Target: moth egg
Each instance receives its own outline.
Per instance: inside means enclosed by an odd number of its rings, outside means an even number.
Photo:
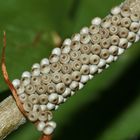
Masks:
[[[57,72],[61,70],[61,64],[57,62],[53,63],[51,65],[51,71],[53,72]]]
[[[38,117],[38,113],[36,112],[30,111],[28,115],[28,119],[32,122],[33,122],[37,121]]]
[[[89,32],[92,34],[97,34],[100,30],[99,26],[97,25],[91,25],[89,29]]]
[[[30,84],[26,86],[25,91],[28,95],[34,94],[36,90],[34,86]]]
[[[41,109],[40,106],[41,105],[35,104],[34,103],[32,111],[35,112],[39,113]]]
[[[71,92],[71,89],[70,88],[66,88],[65,92],[62,94],[64,98],[65,96],[65,98],[69,96],[70,96]]]
[[[82,54],[81,53],[80,60],[83,64],[89,64],[90,58],[90,56],[86,54]]]
[[[90,38],[91,39],[89,34],[81,34],[80,39],[80,40],[82,44],[86,44],[90,42]]]
[[[46,125],[44,121],[40,121],[37,125],[37,130],[39,131],[43,131]]]
[[[98,73],[101,73],[103,70],[104,69],[98,69]]]
[[[90,73],[90,70],[89,65],[82,65],[82,68],[80,69],[80,73],[84,75],[86,75]]]
[[[32,110],[33,106],[33,104],[31,102],[27,101],[23,103],[23,107],[26,112],[30,112]]]
[[[46,94],[43,94],[39,95],[39,101],[41,105],[46,105],[48,102],[48,96]]]
[[[117,25],[119,25],[121,21],[121,16],[119,15],[113,15],[111,19],[112,23],[112,24]]]
[[[138,22],[140,20],[140,16],[137,12],[133,12],[130,16],[131,20],[135,22]]]
[[[118,47],[116,46],[110,46],[109,51],[110,54],[114,55],[114,56],[118,54]]]
[[[91,41],[93,44],[97,44],[100,43],[102,37],[101,36],[98,32],[97,34],[91,35]]]
[[[121,20],[121,25],[124,27],[128,28],[131,24],[131,19],[127,17],[123,18]]]
[[[27,94],[23,93],[24,94],[21,94],[18,96],[21,103],[27,102],[26,101],[28,98]]]
[[[114,61],[117,61],[118,57],[119,56],[115,56],[114,59]]]
[[[106,61],[104,59],[100,59],[100,61],[98,65],[99,68],[103,68],[106,64]]]
[[[40,69],[36,68],[31,70],[33,71],[31,72],[32,76],[39,76],[40,74]]]
[[[119,55],[123,54],[125,50],[123,48],[119,48],[118,51],[118,55]]]
[[[67,63],[70,61],[70,57],[69,54],[64,54],[64,53],[60,55],[60,61],[62,64]]]
[[[82,83],[86,83],[89,79],[89,76],[87,75],[82,75],[81,78],[80,82]]]
[[[59,107],[59,105],[56,105],[55,108],[56,111]]]
[[[84,84],[80,82],[79,83],[79,90],[83,88],[84,86]]]
[[[68,38],[64,40],[63,45],[65,45],[68,46],[66,45],[70,46],[71,44],[71,39]]]
[[[103,39],[102,39],[100,43],[101,47],[106,49],[109,48],[109,47],[111,43],[111,42],[110,38],[106,38],[108,39],[105,38]]]
[[[40,63],[41,67],[43,65],[49,65],[50,63],[49,64],[49,59],[47,58],[43,58]]]
[[[49,58],[50,63],[55,63],[59,61],[59,56],[55,54],[51,54]]]
[[[120,40],[119,47],[124,48],[122,49],[126,49],[128,45],[128,40],[125,38],[121,38]]]
[[[130,11],[129,7],[125,6],[123,7],[122,7],[121,11],[121,15],[124,17],[129,17],[130,15]]]
[[[75,51],[78,51],[80,48],[80,42],[78,41],[72,41],[71,45],[71,49]]]
[[[79,81],[81,77],[81,75],[79,71],[74,71],[74,73],[73,71],[71,75],[73,80],[75,81]]]
[[[21,85],[25,86],[24,87],[28,85],[29,83],[30,85],[30,78],[26,77],[22,78],[21,79]]]
[[[80,34],[88,34],[89,32],[89,31],[88,27],[83,27],[80,32]]]
[[[101,26],[104,28],[109,28],[111,25],[111,21],[107,20],[109,21],[102,22]]]
[[[113,62],[114,60],[114,58],[111,54],[108,58],[107,60],[106,58],[106,62],[109,63]]]
[[[109,36],[109,30],[105,28],[101,28],[99,32],[102,38],[108,38]]]
[[[41,74],[48,74],[50,71],[51,70],[50,65],[42,65],[41,68]]]
[[[58,104],[60,104],[64,102],[64,99],[62,95],[58,95]]]
[[[116,15],[120,13],[121,12],[121,8],[118,6],[117,6],[113,8],[112,7],[111,14]]]
[[[100,61],[100,57],[97,55],[91,55],[90,58],[90,64],[95,65],[97,65]]]
[[[109,56],[110,55],[108,49],[102,49],[100,55],[101,58],[106,60]]]
[[[56,123],[54,121],[50,121],[46,123],[48,124],[46,125],[49,125],[53,127],[54,128],[56,128]]]
[[[62,53],[69,53],[71,49],[70,46],[62,46],[64,47],[60,49],[62,49]]]
[[[39,120],[42,121],[47,121],[48,120],[48,116],[47,111],[40,111],[38,117]]]
[[[49,110],[53,110],[55,107],[55,105],[51,103],[48,103],[47,106],[48,111]]]
[[[127,36],[128,41],[132,42],[135,41],[136,37],[136,34],[133,32],[129,32],[128,37]]]
[[[100,25],[102,21],[103,20],[99,17],[96,17],[90,22],[94,25]]]
[[[18,95],[22,94],[22,92],[23,94],[25,90],[24,86],[21,85],[17,87],[16,90]]]
[[[130,43],[129,41],[128,44],[127,48],[130,48],[132,45],[131,41]]]
[[[56,92],[60,94],[63,94],[66,88],[64,83],[58,83],[56,86]]]
[[[31,84],[35,86],[41,84],[41,78],[39,76],[35,77],[37,76],[32,76],[31,79]]]
[[[94,76],[90,74],[89,77],[90,81]]]
[[[81,34],[77,33],[73,35],[72,38],[73,41],[80,41],[80,35]]]
[[[33,94],[29,96],[28,99],[32,104],[37,104],[39,99],[39,96],[37,94]]]
[[[40,64],[38,63],[36,63],[32,65],[32,69],[40,69]]]
[[[72,82],[71,75],[67,74],[63,74],[65,75],[62,75],[62,82],[66,85],[68,85]]]
[[[95,74],[98,70],[98,69],[97,65],[90,65],[90,74]]]
[[[137,43],[140,39],[140,36],[138,35],[136,35],[135,43],[136,41]]]
[[[45,85],[41,84],[39,85],[37,85],[36,88],[36,92],[39,94],[45,94],[47,90]]]
[[[77,90],[78,86],[79,88],[79,83],[75,81],[72,81],[72,82],[69,87],[72,89],[70,90]]]
[[[54,129],[52,126],[49,125],[45,127],[43,131],[45,135],[51,135],[53,133]]]
[[[30,78],[31,77],[31,73],[27,71],[23,72],[21,77],[23,78],[27,78],[25,77]]]
[[[12,81],[12,83],[14,87],[18,87],[20,84],[20,80],[18,79],[16,79]]]
[[[136,22],[132,22],[129,29],[133,32],[135,32],[135,33],[139,31],[140,27],[140,24]]]
[[[61,49],[59,48],[55,48],[52,50],[52,54],[60,56],[61,54]]]
[[[47,111],[47,106],[42,104],[41,106],[40,104],[40,110],[43,111]]]
[[[48,98],[49,102],[55,104],[57,104],[59,96],[58,98],[58,94],[54,93],[53,93],[49,95]]]

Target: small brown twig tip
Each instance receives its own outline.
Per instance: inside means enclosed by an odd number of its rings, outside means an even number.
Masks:
[[[4,29],[3,34],[6,35],[6,31]]]
[[[6,47],[6,31],[3,31],[3,43],[5,49]]]
[[[43,134],[40,140],[52,140],[52,136],[50,135],[48,136]]]

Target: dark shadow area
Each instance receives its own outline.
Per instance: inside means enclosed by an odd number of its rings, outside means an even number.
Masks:
[[[80,5],[80,0],[74,0],[72,4],[71,8],[69,12],[69,15],[68,15],[70,19],[74,19],[77,13],[78,9]]]
[[[138,135],[134,135],[136,136],[133,136],[125,140],[140,140],[140,136]]]
[[[139,81],[140,73],[140,56],[138,60],[137,58],[137,62],[133,63],[123,75],[116,81],[111,85],[109,89],[102,91],[101,91],[100,95],[101,95],[99,99],[95,101],[90,103],[86,106],[84,108],[80,108],[78,112],[74,115],[76,116],[71,116],[72,121],[65,125],[60,135],[55,137],[54,140],[59,140],[57,139],[66,140],[96,140],[97,137],[101,136],[102,132],[115,121],[122,112],[131,105],[131,103],[135,101],[135,99],[139,96],[138,93],[137,89],[139,88],[140,84],[140,79]]]
[[[1,93],[0,94],[0,102],[4,100],[5,98],[9,96],[11,92],[9,91],[11,90],[7,90]]]

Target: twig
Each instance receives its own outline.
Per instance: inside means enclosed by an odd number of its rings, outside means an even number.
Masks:
[[[4,101],[0,103],[0,140],[4,139],[7,135],[17,128],[22,124],[26,122],[26,119],[25,118],[20,111],[17,106],[12,96],[7,97]],[[140,0],[126,0],[124,3],[124,5],[126,5],[130,8],[132,12],[137,12],[140,16]]]
[[[53,138],[50,136],[42,135],[41,139],[39,140],[51,140]]]

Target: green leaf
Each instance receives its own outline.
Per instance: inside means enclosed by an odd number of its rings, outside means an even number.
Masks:
[[[26,70],[30,70],[32,64],[38,62],[44,57],[48,57],[53,47],[55,47],[52,41],[52,32],[58,32],[60,35],[64,33],[63,32],[64,28],[68,26],[66,23],[67,23],[69,12],[73,1],[68,0],[62,2],[58,1],[40,0],[41,1],[35,0],[29,0],[31,1],[26,0],[22,1],[22,0],[8,0],[0,2],[0,39],[1,37],[0,45],[1,47],[0,52],[0,54],[2,49],[3,43],[2,44],[3,33],[4,29],[7,33],[7,39],[6,60],[8,72],[10,76],[10,79],[20,78],[22,72]],[[0,77],[0,90],[2,91],[6,89],[7,89],[7,87],[2,78]]]

